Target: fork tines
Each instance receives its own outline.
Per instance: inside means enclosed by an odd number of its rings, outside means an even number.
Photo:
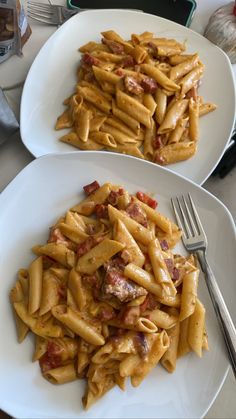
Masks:
[[[52,5],[48,4],[42,4],[35,2],[33,2],[29,1],[27,5],[27,12],[29,17],[40,22],[47,23],[47,24],[51,23],[51,21],[53,13]]]
[[[188,193],[186,197],[183,195],[179,197],[173,198],[171,200],[173,208],[179,227],[182,229],[183,233],[187,239],[192,237],[196,237],[201,235],[205,235],[201,222],[199,217],[194,203],[190,194]]]

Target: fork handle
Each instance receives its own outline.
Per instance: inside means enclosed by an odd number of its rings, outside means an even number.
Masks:
[[[205,274],[206,282],[207,286],[213,305],[219,324],[221,328],[226,345],[230,361],[234,374],[236,379],[236,330],[222,295],[210,266],[208,263],[206,256],[205,251],[198,251],[197,254],[202,270]]]

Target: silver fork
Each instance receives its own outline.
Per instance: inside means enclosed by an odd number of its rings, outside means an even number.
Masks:
[[[64,6],[58,5],[47,4],[29,1],[27,3],[27,13],[28,17],[37,21],[51,25],[58,26],[62,25],[66,21],[71,17],[80,12],[84,11],[86,9],[71,10]]]
[[[27,13],[28,17],[37,21],[51,25],[58,26],[62,25],[66,21],[71,17],[78,13],[92,9],[83,9],[81,8],[76,10],[72,10],[64,6],[58,5],[41,3],[32,1],[27,1]],[[129,9],[127,10],[139,11],[143,11],[138,9]]]
[[[188,197],[172,198],[171,200],[174,212],[179,226],[183,232],[182,240],[186,250],[197,255],[201,268],[205,275],[206,284],[212,301],[213,305],[226,345],[230,362],[236,379],[236,330],[226,305],[213,273],[206,257],[206,253],[208,244],[206,235],[203,228],[195,206],[189,193]]]

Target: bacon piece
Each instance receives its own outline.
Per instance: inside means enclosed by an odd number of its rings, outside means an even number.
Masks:
[[[88,196],[93,193],[98,189],[100,188],[100,186],[98,182],[96,181],[93,182],[87,185],[83,186],[84,191],[86,194]]]
[[[112,319],[116,317],[116,314],[112,307],[108,308],[102,308],[99,312],[98,316],[97,316],[99,320],[103,321],[107,321]]]
[[[149,292],[146,298],[142,304],[140,306],[140,312],[142,313],[146,311],[147,310],[153,310],[159,306],[159,304],[156,300],[156,298],[151,294]]]
[[[160,243],[161,249],[164,251],[168,250],[169,248],[168,242],[165,240],[161,240]]]
[[[148,351],[148,345],[145,334],[142,332],[137,332],[134,339],[134,343],[136,347],[137,351],[141,358],[145,359],[147,357]]]
[[[123,259],[122,258],[117,256],[117,257],[114,258],[109,260],[104,266],[105,270],[107,271],[115,269],[122,273],[123,272],[125,268],[125,264]]]
[[[152,78],[150,77],[146,77],[142,79],[141,84],[141,85],[143,89],[146,93],[150,93],[154,94],[158,87],[158,86],[157,82]]]
[[[178,268],[174,267],[173,270],[172,275],[172,279],[173,281],[177,281],[179,279],[180,275],[180,270]]]
[[[146,295],[147,291],[144,288],[137,285],[132,281],[126,279],[120,271],[115,269],[109,269],[106,274],[104,279],[103,286],[103,291],[104,295],[116,297],[120,302],[128,302],[140,296]]]
[[[172,259],[170,258],[166,258],[168,259],[164,259],[166,265],[169,273],[170,273],[171,278],[172,276],[174,267],[174,263]]]
[[[156,150],[161,148],[162,147],[163,147],[162,137],[161,135],[157,135],[155,139],[154,137],[153,144],[153,148]]]
[[[157,206],[158,205],[156,200],[155,200],[148,195],[140,191],[139,190],[136,194],[136,195],[138,199],[152,208],[155,209]]]
[[[98,219],[99,218],[106,219],[110,218],[108,216],[108,206],[104,204],[97,204],[95,207],[95,213]]]
[[[134,325],[137,321],[140,316],[140,308],[139,306],[135,306],[133,307],[125,307],[121,314],[121,320],[124,324],[128,325]]]
[[[102,43],[108,46],[113,53],[119,55],[123,55],[125,53],[124,46],[121,44],[113,40],[105,39],[107,38],[102,38]]]
[[[135,61],[133,57],[129,55],[125,56],[127,57],[124,57],[123,61],[122,59],[121,67],[131,67],[135,65]]]
[[[79,244],[77,248],[77,256],[80,257],[87,253],[90,250],[103,240],[104,240],[104,236],[99,236],[95,237],[93,236],[89,236],[86,240]]]
[[[123,72],[122,68],[119,68],[115,70],[115,74],[121,77],[124,77],[125,75],[124,70]]]
[[[100,64],[100,60],[95,57],[87,52],[83,54],[82,59],[82,65],[83,63],[88,65],[89,66],[94,66],[92,65],[98,66]]]
[[[62,348],[54,342],[50,341],[49,341],[47,345],[47,352],[40,358],[39,362],[41,370],[44,373],[51,369],[57,368],[57,367],[61,366],[62,362],[61,355],[63,351],[63,348]]]
[[[143,87],[137,82],[134,77],[130,76],[126,76],[124,79],[125,89],[130,93],[137,95],[142,94],[144,91]]]
[[[124,190],[123,188],[119,188],[118,191],[111,190],[111,191],[108,196],[107,200],[111,205],[115,206],[117,204],[119,196],[123,195],[124,194]]]
[[[131,263],[131,257],[129,251],[126,249],[124,249],[121,253],[121,257],[123,260],[126,266],[130,261]]]
[[[127,214],[133,219],[145,227],[147,227],[147,218],[146,214],[139,204],[134,202],[132,202],[127,206],[126,210]]]

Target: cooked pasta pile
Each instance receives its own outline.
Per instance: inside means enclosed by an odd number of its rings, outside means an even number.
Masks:
[[[188,159],[196,153],[199,136],[199,117],[212,111],[216,108],[215,104],[205,102],[198,92],[198,88],[204,73],[204,65],[197,54],[185,54],[185,45],[173,39],[156,38],[153,33],[145,32],[140,35],[132,34],[130,41],[125,41],[115,32],[110,30],[102,33],[101,43],[89,42],[79,49],[82,55],[77,74],[76,92],[63,103],[68,107],[58,119],[55,126],[56,130],[70,128],[70,132],[60,138],[60,141],[70,144],[82,150],[106,150],[128,154],[151,161],[158,164],[165,165]]]
[[[70,209],[51,227],[47,243],[32,247],[36,257],[27,269],[19,269],[17,280],[10,293],[10,300],[13,305],[19,343],[31,331],[35,337],[35,348],[33,361],[39,360],[42,376],[56,385],[79,379],[87,379],[87,387],[83,399],[83,405],[86,410],[116,384],[124,391],[126,380],[129,376],[135,388],[159,362],[169,372],[175,371],[177,358],[191,351],[202,357],[202,348],[209,349],[205,325],[205,310],[197,295],[199,269],[192,254],[186,257],[176,254],[171,250],[180,239],[182,233],[173,222],[156,210],[157,201],[143,192],[132,195],[122,187],[108,183],[100,185],[96,181],[84,187],[86,198]]]

